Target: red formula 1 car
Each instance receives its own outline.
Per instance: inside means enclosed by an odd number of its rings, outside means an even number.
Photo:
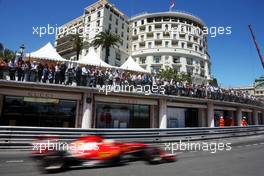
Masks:
[[[40,139],[34,143],[33,157],[38,159],[41,169],[46,172],[55,172],[64,170],[68,168],[75,167],[86,167],[107,166],[120,165],[132,160],[143,160],[151,164],[156,164],[166,162],[172,162],[176,161],[176,156],[162,151],[159,147],[155,147],[147,144],[142,143],[126,142],[128,143],[113,141],[114,140],[105,139],[99,136],[84,136],[74,141],[66,143],[67,142],[58,142],[55,138],[51,138],[51,142],[48,138],[44,139]]]

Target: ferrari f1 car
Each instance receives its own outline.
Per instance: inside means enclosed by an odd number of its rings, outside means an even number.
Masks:
[[[176,156],[172,154],[167,153],[159,148],[160,147],[155,147],[148,144],[131,142],[120,142],[103,138],[99,136],[84,136],[80,138],[71,142],[65,143],[59,142],[54,138],[45,138],[40,139],[34,143],[33,158],[37,158],[41,169],[46,172],[58,172],[62,171],[66,169],[77,167],[89,167],[112,166],[117,165],[124,164],[130,161],[141,160],[145,161],[150,164],[157,164],[167,162],[172,162],[176,161]]]

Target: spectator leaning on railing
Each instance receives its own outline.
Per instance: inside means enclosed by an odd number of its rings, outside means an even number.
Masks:
[[[109,85],[113,86],[118,85],[131,85],[135,86],[140,85],[165,85],[165,94],[180,96],[185,96],[197,98],[204,98],[216,100],[250,104],[255,105],[262,105],[262,102],[255,97],[244,92],[231,89],[226,89],[213,85],[198,85],[190,83],[187,81],[183,81],[171,79],[167,79],[157,76],[157,74],[147,74],[124,71],[122,72],[117,69],[111,69],[109,68],[105,69],[97,67],[85,66],[76,65],[76,67],[68,68],[66,63],[58,63],[54,64],[32,61],[24,61],[21,59],[8,61],[1,59],[0,62],[0,79],[13,80],[29,82],[35,82],[55,84],[74,85],[75,82],[77,86],[98,87],[102,87],[105,85]]]
[[[5,59],[6,60],[0,59],[0,79],[6,79],[6,75],[8,71],[8,61]]]

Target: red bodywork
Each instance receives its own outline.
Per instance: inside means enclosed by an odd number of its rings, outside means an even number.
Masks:
[[[33,143],[35,147],[37,144],[41,144],[42,146],[38,145],[39,147],[34,148],[39,150],[33,150],[33,156],[45,161],[46,165],[52,165],[52,163],[58,163],[58,161],[62,161],[68,165],[66,166],[77,165],[96,165],[104,163],[115,163],[123,161],[123,157],[131,156],[135,157],[140,160],[144,160],[154,164],[154,162],[172,162],[176,160],[175,155],[169,154],[163,151],[158,147],[154,147],[148,144],[132,142],[120,142],[112,140],[105,139],[99,136],[84,136],[74,141],[66,143],[62,143],[57,140],[53,137],[52,138],[48,137],[39,139],[34,143]],[[46,168],[55,168],[50,166]],[[54,158],[56,158],[56,162],[54,162]],[[86,164],[90,162],[94,164]]]

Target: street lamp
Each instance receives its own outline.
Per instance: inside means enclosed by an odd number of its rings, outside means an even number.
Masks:
[[[24,52],[25,46],[23,43],[20,47],[19,53],[20,52],[22,58]]]

